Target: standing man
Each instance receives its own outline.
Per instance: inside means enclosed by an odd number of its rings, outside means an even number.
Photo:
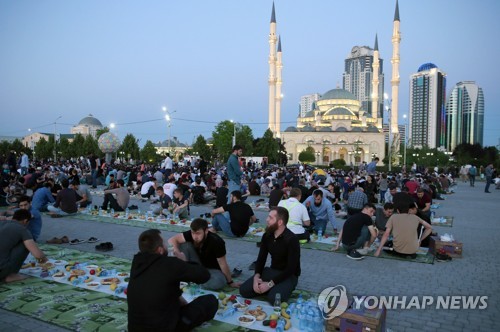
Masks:
[[[228,184],[228,188],[229,194],[236,190],[240,191],[241,181],[241,177],[243,174],[239,162],[239,158],[243,152],[243,148],[239,145],[235,145],[232,150],[232,154],[229,157],[227,162]],[[231,203],[231,195],[228,195],[227,200],[227,204]]]
[[[210,279],[210,273],[206,268],[198,264],[187,263],[175,257],[168,257],[160,231],[156,229],[151,229],[143,232],[139,238],[139,253],[134,256],[131,269],[131,273],[127,296],[128,308],[128,331],[132,332],[139,331],[189,331],[214,317],[218,308],[218,299],[213,295],[201,295],[189,303],[183,298],[180,288],[180,282],[192,282],[200,284],[206,282]]]
[[[491,162],[486,168],[485,170],[486,184],[485,189],[485,193],[491,193],[489,190],[489,188],[491,183],[494,170],[493,165]]]
[[[367,173],[370,175],[375,175],[376,173],[376,166],[379,161],[379,158],[377,157],[375,157],[372,162],[369,163],[366,167]]]
[[[213,218],[212,224],[215,231],[221,231],[226,235],[230,237],[243,237],[248,232],[249,226],[255,222],[256,218],[253,211],[249,205],[241,201],[241,191],[236,190],[231,193],[231,203],[221,207],[212,210],[211,214]],[[229,219],[223,214],[227,211],[229,214]]]
[[[27,171],[29,167],[29,159],[27,153],[23,151],[22,153],[20,165],[21,171],[21,175],[23,175],[23,176],[27,174]]]
[[[245,298],[252,298],[266,293],[268,302],[273,304],[275,300],[276,294],[280,293],[282,301],[287,301],[298,283],[298,278],[301,274],[300,261],[300,247],[298,238],[287,228],[287,224],[289,216],[288,211],[282,207],[276,207],[271,209],[267,218],[267,225],[265,234],[262,236],[261,245],[256,264],[254,276],[250,278],[241,285],[240,290],[240,294]],[[265,267],[268,254],[271,254],[271,267]]]
[[[173,168],[173,162],[171,158],[169,153],[167,153],[163,165],[164,163],[165,172],[165,176],[168,180],[168,178],[172,172]]]
[[[39,263],[45,263],[47,259],[44,253],[38,247],[34,241],[30,232],[26,228],[31,218],[30,212],[24,209],[15,210],[12,220],[4,221],[0,223],[0,282],[4,282],[8,283],[22,280],[28,277],[19,274],[19,271],[29,252],[36,258]]]
[[[231,276],[230,269],[226,259],[226,249],[224,240],[216,234],[209,232],[207,221],[198,217],[190,225],[190,230],[171,237],[167,242],[173,246],[173,252],[175,256],[184,261],[197,263],[207,268],[210,274],[210,280],[201,285],[203,289],[214,290],[220,290],[228,285],[232,287],[237,287],[240,285],[234,282]]]
[[[468,175],[469,175],[470,186],[473,187],[475,186],[475,178],[477,174],[477,169],[475,165],[472,165],[469,169]]]

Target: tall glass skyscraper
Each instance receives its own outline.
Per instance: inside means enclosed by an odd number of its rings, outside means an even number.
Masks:
[[[445,107],[446,97],[445,93],[446,89],[446,74],[437,68],[437,66],[431,63],[425,63],[418,68],[418,72],[410,76],[410,100],[409,131],[410,145],[419,148],[426,146],[430,148],[444,147],[446,136]]]
[[[458,145],[462,143],[477,144],[483,145],[484,123],[484,97],[482,89],[473,81],[463,81],[456,84],[451,93],[446,104],[446,147],[450,152]]]
[[[373,49],[367,46],[354,46],[345,61],[345,71],[343,75],[343,89],[348,91],[355,95],[357,99],[362,103],[361,108],[371,115],[372,107],[371,97],[373,73]],[[384,86],[383,65],[383,61],[381,58],[379,64],[379,103],[378,111],[379,110],[378,118],[383,118]]]

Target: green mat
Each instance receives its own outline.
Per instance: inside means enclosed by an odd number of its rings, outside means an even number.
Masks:
[[[448,227],[453,227],[454,217],[452,216],[446,216],[442,217],[435,217],[431,223],[433,226]],[[438,219],[443,218],[442,221],[442,222]]]
[[[151,228],[163,230],[171,232],[184,232],[190,228],[176,224],[152,222],[141,220],[117,218],[103,216],[84,214],[75,214],[77,215],[66,216],[64,217],[68,218],[106,223],[119,224],[144,228]],[[378,258],[382,258],[400,260],[410,262],[433,264],[434,260],[434,256],[428,253],[420,252],[416,259],[407,259],[383,253]],[[301,249],[307,249],[327,251],[331,251],[331,248],[336,244],[336,237],[330,235],[331,240],[335,239],[333,243],[325,243],[313,241],[301,245]],[[224,238],[239,241],[260,242],[262,236],[247,235],[240,238],[231,238],[226,236],[221,232],[216,233]],[[332,251],[332,252],[336,253],[347,254],[342,248],[337,251]],[[258,227],[265,228],[265,225],[261,224],[253,224],[252,227]],[[373,253],[369,253],[368,255],[373,257]]]
[[[125,331],[127,327],[127,304],[125,299],[103,293],[69,285],[50,280],[33,277],[19,282],[8,284],[0,284],[0,308],[21,314],[72,330],[93,331]],[[60,246],[40,245],[41,249],[51,258],[55,257],[69,261],[91,262],[107,269],[116,269],[129,272],[131,261],[110,256],[92,253],[71,249],[64,249],[63,253]],[[211,320],[197,329],[210,332],[223,331],[244,331],[253,330],[216,320]],[[293,302],[301,293],[304,299],[313,298],[313,294],[306,291],[296,290],[291,297]],[[227,287],[223,290],[226,294],[237,293],[237,289]],[[255,326],[260,326],[258,321]],[[61,253],[65,257],[60,257]]]

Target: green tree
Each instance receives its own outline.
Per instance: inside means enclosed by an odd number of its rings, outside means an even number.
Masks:
[[[85,155],[94,154],[97,156],[102,156],[103,152],[99,149],[97,140],[91,135],[87,135],[85,138],[83,146],[83,151]]]
[[[34,149],[36,158],[40,160],[41,159],[45,159],[52,158],[53,156],[53,152],[54,142],[53,137],[49,137],[49,141],[45,140],[44,136],[36,144]]]
[[[274,164],[280,162],[280,157],[278,151],[280,147],[280,143],[273,135],[272,131],[269,129],[267,129],[264,134],[262,138],[258,139],[255,149],[255,155],[259,156],[268,157],[269,163]]]
[[[140,152],[140,156],[143,161],[151,163],[157,161],[159,157],[155,145],[149,140],[148,140]]]
[[[111,130],[107,127],[103,127],[105,128],[99,129],[96,131],[96,139],[98,140],[101,135],[110,131]]]
[[[77,133],[79,134],[75,134],[74,138],[70,145],[70,149],[71,151],[70,155],[73,157],[87,156],[84,151],[84,147],[85,139],[82,134]]]
[[[198,153],[199,156],[203,156],[204,157],[206,161],[210,161],[212,157],[210,148],[207,143],[205,137],[204,139],[203,135],[198,135],[195,142],[193,145],[191,150],[194,152]],[[189,154],[187,150],[185,152]]]
[[[300,152],[298,157],[299,161],[306,163],[311,163],[315,161],[316,160],[314,147],[313,148],[309,146],[304,151]]]
[[[345,160],[343,159],[334,159],[330,164],[330,166],[336,169],[342,169],[346,164]]]
[[[232,144],[234,131],[236,131],[236,144],[243,146],[244,150],[244,155],[252,155],[253,145],[253,134],[251,128],[245,125],[239,125],[238,123],[234,123],[228,120],[218,123],[212,134],[213,141],[213,145],[217,151],[219,158],[224,159],[224,160],[229,156],[232,151]]]
[[[124,152],[124,154],[127,159],[131,158],[137,161],[140,157],[140,151],[139,147],[138,142],[134,135],[129,133],[125,137],[119,150],[120,152]]]
[[[73,157],[79,157],[78,155],[74,155],[74,153],[71,148],[71,145],[67,138],[64,137],[60,139],[58,146],[58,150],[60,154],[60,156],[64,158],[65,159],[69,159]]]

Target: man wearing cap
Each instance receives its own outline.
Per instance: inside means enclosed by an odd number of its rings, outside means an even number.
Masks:
[[[239,145],[235,145],[232,150],[232,152],[228,159],[227,163],[228,183],[228,192],[231,193],[236,190],[240,190],[241,181],[241,177],[243,174],[239,162],[239,158],[242,154],[243,150],[243,147]],[[227,200],[227,204],[231,203],[231,195],[228,195]]]

